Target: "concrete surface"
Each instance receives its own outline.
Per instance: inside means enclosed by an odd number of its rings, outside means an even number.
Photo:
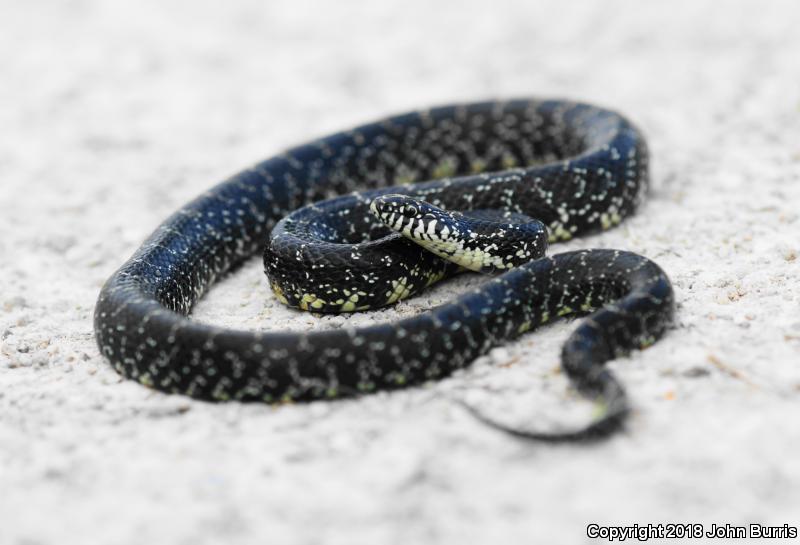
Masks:
[[[0,10],[0,544],[399,544],[578,543],[586,541],[586,525],[672,522],[800,524],[800,137],[800,5],[796,2],[338,2],[73,1],[3,2]],[[339,402],[280,407],[205,404],[150,391],[118,377],[99,355],[92,336],[91,311],[101,283],[171,211],[226,175],[295,143],[391,113],[453,101],[530,95],[578,98],[619,109],[640,124],[651,142],[654,188],[645,209],[615,230],[555,248],[618,247],[652,256],[672,275],[679,304],[677,325],[661,343],[613,364],[637,407],[626,433],[599,445],[554,447],[517,441],[480,425],[453,401],[467,398],[508,423],[554,425],[580,422],[589,413],[558,371],[558,348],[573,324],[560,324],[529,334],[449,379],[421,388]],[[196,311],[197,320],[259,329],[337,327],[347,318],[322,319],[281,309],[268,291],[257,260],[214,288]],[[389,320],[430,307],[483,280],[466,276],[390,310],[354,317],[353,321]]]

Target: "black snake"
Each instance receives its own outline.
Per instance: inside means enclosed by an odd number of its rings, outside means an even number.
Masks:
[[[393,117],[296,147],[231,177],[172,214],[104,285],[95,310],[95,333],[101,352],[120,373],[150,387],[203,399],[277,402],[329,398],[400,387],[442,377],[498,345],[559,316],[591,312],[564,343],[562,366],[576,388],[602,406],[600,416],[581,430],[550,433],[514,429],[489,422],[516,435],[548,440],[565,440],[600,436],[620,427],[629,408],[622,387],[604,365],[608,359],[655,342],[673,321],[674,295],[668,278],[656,264],[642,256],[619,250],[582,250],[539,258],[546,244],[517,247],[522,258],[516,267],[449,303],[399,322],[306,333],[232,330],[198,323],[187,318],[195,302],[217,278],[261,250],[269,234],[273,240],[263,260],[278,298],[291,305],[319,312],[350,311],[393,303],[456,271],[458,267],[387,229],[389,213],[404,214],[397,206],[431,206],[430,213],[466,212],[458,218],[518,225],[534,218],[547,226],[550,242],[612,227],[637,208],[647,192],[648,154],[642,134],[619,114],[585,104],[554,100],[518,100],[449,106]],[[487,261],[463,239],[459,247],[489,270],[504,270],[512,265]],[[420,229],[431,238],[453,227],[451,218]],[[389,225],[405,226],[395,214]]]

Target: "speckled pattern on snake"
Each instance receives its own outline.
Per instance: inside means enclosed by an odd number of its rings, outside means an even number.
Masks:
[[[262,250],[270,233],[273,241],[263,258],[273,291],[284,303],[318,312],[347,312],[389,304],[419,292],[459,269],[388,227],[376,205],[408,197],[435,213],[466,212],[463,218],[518,223],[534,218],[546,225],[550,243],[613,227],[640,206],[648,186],[648,155],[643,135],[620,114],[586,104],[557,100],[517,100],[448,106],[393,117],[296,147],[236,174],[175,212],[103,286],[95,311],[95,333],[101,352],[121,374],[153,388],[203,399],[275,402],[329,398],[403,387],[443,377],[497,346],[559,316],[588,313],[562,347],[562,367],[576,389],[598,404],[598,416],[581,429],[550,432],[530,428],[518,429],[477,416],[493,426],[520,436],[553,441],[600,437],[620,428],[630,408],[623,389],[604,362],[658,340],[673,321],[674,297],[669,279],[653,261],[630,252],[604,249],[574,251],[541,258],[545,242],[518,250],[524,261],[449,303],[398,322],[311,332],[249,331],[228,329],[194,322],[188,316],[195,302],[217,278]],[[471,250],[465,238],[476,238],[468,223],[457,245],[475,262],[483,262],[483,250]],[[452,216],[414,230],[437,237],[452,229]],[[500,260],[487,268],[501,273],[509,266]],[[389,223],[404,228],[398,209]]]

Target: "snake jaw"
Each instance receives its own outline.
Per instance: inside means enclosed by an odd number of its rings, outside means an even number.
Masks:
[[[370,204],[369,208],[371,213],[374,215],[379,219],[380,219],[380,213],[377,202],[378,199],[374,199]]]

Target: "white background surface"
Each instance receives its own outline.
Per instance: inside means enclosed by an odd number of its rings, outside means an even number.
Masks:
[[[582,543],[587,523],[714,522],[800,525],[800,84],[800,4],[793,2],[297,2],[84,2],[3,2],[0,9],[0,544],[410,543]],[[672,276],[678,299],[677,327],[658,345],[612,365],[628,388],[636,411],[625,433],[598,445],[554,447],[517,441],[479,425],[452,400],[470,399],[507,422],[537,425],[577,423],[589,413],[558,371],[559,346],[574,323],[549,326],[483,358],[468,370],[430,386],[346,401],[282,407],[207,404],[157,393],[119,378],[100,357],[92,336],[91,310],[101,284],[169,213],[216,181],[289,145],[392,113],[454,101],[531,95],[580,99],[619,109],[639,124],[650,139],[654,188],[642,212],[611,232],[552,248],[614,247],[638,251],[656,260]],[[257,260],[215,288],[197,309],[198,320],[256,328],[337,327],[346,318],[318,318],[281,309],[268,291]],[[393,309],[352,318],[361,322],[388,320],[433,306],[483,279],[467,275]]]

